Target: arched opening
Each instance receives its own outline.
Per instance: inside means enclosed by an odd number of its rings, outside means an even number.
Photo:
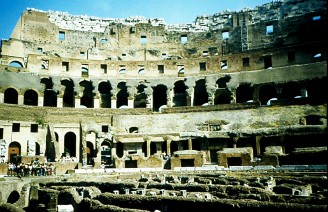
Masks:
[[[98,90],[100,94],[100,101],[101,99],[100,106],[102,108],[111,108],[111,99],[112,95],[111,92],[112,88],[110,83],[107,81],[108,82],[103,82],[99,83],[98,88]]]
[[[19,200],[20,196],[19,192],[15,191],[12,191],[9,195],[7,201],[7,203],[13,204]]]
[[[217,86],[218,88],[215,93],[214,104],[230,104],[232,98],[231,96],[231,92],[227,87],[227,82],[229,82],[230,78],[230,76],[226,76],[226,77],[221,78],[216,81]]]
[[[69,132],[65,134],[64,139],[64,151],[63,156],[68,157],[76,157],[76,137],[75,133],[71,132]]]
[[[13,67],[19,68],[23,68],[23,64],[21,62],[17,61],[13,61],[11,62],[10,62],[8,66]]]
[[[147,95],[145,94],[145,90],[146,86],[142,84],[139,84],[137,87],[137,92],[134,99],[134,108],[146,108],[147,104]]]
[[[87,142],[87,146],[86,150],[87,156],[87,165],[94,165],[94,160],[93,158],[95,157],[94,152],[94,146],[92,142],[88,141]]]
[[[163,105],[167,105],[167,87],[164,85],[157,85],[157,86],[153,88],[153,110],[155,111],[159,111],[159,108]]]
[[[299,83],[293,82],[289,82],[284,84],[283,84],[281,88],[281,98],[284,99],[293,99],[298,96],[302,96],[301,87]]]
[[[179,106],[187,106],[187,95],[186,91],[187,87],[184,83],[185,82],[181,80],[176,82],[175,81],[174,88],[174,95],[173,100],[174,106],[178,107]]]
[[[110,166],[112,165],[111,156],[111,143],[108,141],[103,141],[101,144],[101,164],[105,165],[106,168],[106,166]]]
[[[196,81],[196,83],[194,93],[194,106],[200,106],[204,104],[204,103],[208,103],[208,94],[206,88],[206,81],[203,79]]]
[[[251,84],[242,84],[238,86],[236,90],[236,103],[246,103],[248,101],[253,100],[253,94],[254,88],[249,85]]]
[[[61,81],[61,84],[65,87],[63,95],[63,107],[75,107],[75,98],[74,85],[73,81],[68,79],[65,79]]]
[[[148,157],[147,150],[147,143],[145,140],[142,145],[142,151],[145,157]]]
[[[27,90],[24,94],[24,105],[32,105],[37,106],[38,104],[38,95],[36,91],[32,90]]]
[[[15,89],[11,88],[9,88],[5,90],[4,95],[4,103],[13,104],[18,104],[18,93]]]
[[[129,95],[127,91],[127,89],[126,82],[120,82],[117,86],[118,90],[119,90],[117,94],[117,108],[120,108],[122,106],[127,106],[128,104],[128,99]]]
[[[117,156],[121,158],[123,157],[123,152],[124,154],[123,149],[124,151],[123,147],[123,143],[121,142],[117,142],[117,146],[116,151]]]
[[[51,79],[52,78],[42,78],[41,81],[41,83],[43,83],[45,88],[44,93],[44,99],[43,106],[57,107],[57,93],[53,90],[53,83]]]
[[[157,153],[157,149],[156,144],[155,142],[151,142],[150,145],[150,155],[153,155]]]
[[[21,152],[21,147],[20,143],[17,142],[13,142],[9,144],[8,152],[8,156],[9,162],[16,163],[20,162],[18,160],[18,156],[20,156]]]
[[[88,108],[93,108],[94,106],[94,96],[93,92],[94,86],[93,88],[92,82],[84,80],[80,82],[80,86],[84,87],[83,88],[83,92],[82,96],[80,100],[80,105],[84,106]]]
[[[178,151],[178,145],[176,141],[172,141],[170,144],[170,146],[171,154],[175,152],[176,151]]]
[[[264,85],[260,87],[259,94],[259,100],[261,103],[261,105],[267,105],[267,103],[270,99],[277,98],[277,93],[275,89],[272,85]]]

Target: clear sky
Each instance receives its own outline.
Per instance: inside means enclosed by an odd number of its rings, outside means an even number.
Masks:
[[[244,9],[245,7],[252,8],[265,3],[271,2],[273,0],[0,0],[0,39],[9,39],[14,28],[21,14],[29,7],[46,11],[51,10],[56,11],[67,12],[73,15],[83,15],[94,16],[104,18],[127,18],[131,16],[143,16],[146,18],[163,18],[166,23],[170,24],[191,23],[195,20],[197,16],[204,15],[211,15],[224,10],[238,11]]]

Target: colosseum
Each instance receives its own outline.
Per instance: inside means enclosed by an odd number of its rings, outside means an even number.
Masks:
[[[327,63],[327,0],[280,0],[237,11],[224,10],[214,14],[195,17],[195,22],[188,24],[168,24],[161,18],[150,19],[140,16],[124,18],[102,18],[84,15],[72,15],[65,12],[27,8],[20,16],[10,38],[1,40],[0,67],[0,209],[22,211],[176,211],[231,209],[251,209],[257,211],[265,209],[312,210],[327,210]]]

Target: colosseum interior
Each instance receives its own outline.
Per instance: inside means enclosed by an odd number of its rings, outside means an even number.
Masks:
[[[327,37],[327,0],[280,0],[237,11],[224,10],[211,15],[197,16],[192,24],[168,24],[161,18],[148,19],[140,16],[125,18],[103,18],[27,8],[20,16],[10,38],[1,40],[0,69],[0,211],[176,211],[232,209],[287,209],[291,211],[327,210]]]

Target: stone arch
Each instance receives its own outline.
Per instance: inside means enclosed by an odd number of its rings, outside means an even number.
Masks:
[[[24,68],[24,66],[22,62],[15,60],[11,61],[8,65],[8,66],[13,67],[20,68]]]
[[[275,98],[277,98],[277,92],[273,85],[265,84],[266,85],[262,85],[259,89],[259,100],[262,106],[263,105],[267,105],[267,103],[270,99]]]
[[[12,88],[7,88],[4,93],[4,103],[13,104],[18,104],[18,93],[16,89]]]
[[[21,144],[18,142],[14,141],[9,144],[8,152],[8,156],[9,162],[12,162],[17,163],[18,161],[17,162],[17,157],[20,156],[21,152]]]
[[[13,204],[19,200],[20,196],[19,192],[15,190],[13,191],[9,194],[9,195],[7,199],[7,203]]]
[[[128,100],[129,94],[127,88],[126,82],[119,82],[117,86],[118,91],[116,95],[117,99],[117,108],[120,108],[122,106],[128,106]]]
[[[164,105],[167,105],[167,87],[165,85],[161,84],[160,84],[155,87],[153,87],[153,110],[155,111],[159,111],[159,108]]]
[[[147,86],[143,84],[139,84],[137,87],[137,92],[134,99],[134,108],[146,108],[147,104],[147,94],[145,92],[145,88],[147,88]]]
[[[53,90],[53,83],[51,78],[49,77],[43,77],[40,82],[44,84],[44,97],[43,106],[47,106],[56,107],[57,105],[57,92]]]
[[[29,105],[38,106],[38,94],[35,90],[29,89],[25,91],[24,96],[24,105]]]
[[[253,96],[254,88],[248,83],[244,83],[239,85],[236,90],[236,103],[246,103],[247,101],[251,101],[253,100]]]
[[[232,95],[230,90],[228,89],[227,84],[230,80],[230,76],[226,76],[221,78],[220,78],[216,81],[217,89],[215,92],[214,103],[215,104],[230,104],[230,103],[232,99],[231,95]]]
[[[183,80],[179,80],[174,83],[174,95],[173,100],[174,106],[187,106],[187,94],[186,89],[187,91],[187,86],[185,84]]]
[[[74,82],[70,79],[66,78],[61,80],[61,84],[64,88],[63,89],[62,95],[61,93],[63,100],[63,107],[75,107],[75,99]]]
[[[301,96],[302,94],[302,89],[300,84],[296,82],[288,82],[282,85],[281,86],[281,98],[284,99],[292,99],[298,96]]]
[[[82,88],[83,86],[83,92],[80,100],[80,104],[82,107],[82,105],[88,108],[94,108],[94,95],[93,90],[94,92],[94,86],[93,86],[91,81],[86,80],[82,80],[79,84]]]
[[[71,132],[67,132],[64,137],[64,156],[76,157],[76,144],[77,146],[76,141],[77,143],[76,138],[76,137],[75,133]]]
[[[101,81],[103,82],[99,82],[98,86],[98,90],[100,95],[100,107],[103,108],[111,108],[111,99],[112,95],[111,93],[112,87],[109,81]]]
[[[196,83],[194,91],[194,100],[193,105],[196,106],[200,106],[206,103],[208,103],[208,96],[209,98],[206,88],[206,81],[205,79],[201,79],[197,81],[196,82]]]

